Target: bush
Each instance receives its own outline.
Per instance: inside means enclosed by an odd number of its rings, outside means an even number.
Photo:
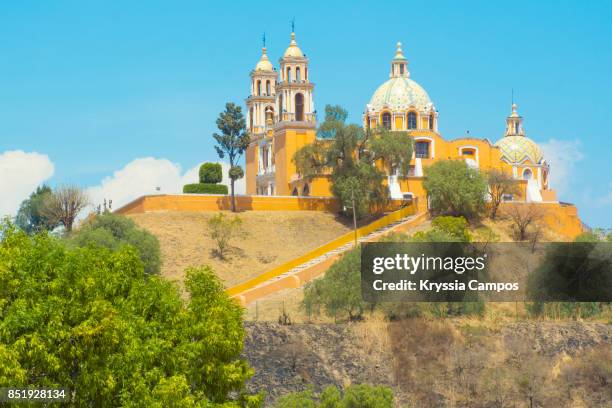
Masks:
[[[485,199],[488,190],[486,178],[476,169],[472,169],[463,160],[440,160],[425,168],[425,178],[423,185],[429,196],[429,202],[432,213],[443,215],[462,216],[468,219],[479,216],[485,206]]]
[[[183,193],[190,194],[219,194],[228,195],[228,189],[226,185],[216,184],[193,183],[195,184],[188,184],[184,185],[183,189]]]
[[[319,313],[322,307],[328,316],[336,318],[346,316],[350,320],[359,320],[368,304],[363,300],[361,292],[361,251],[359,247],[344,254],[341,259],[334,263],[321,279],[314,280],[306,284],[302,306],[308,314]]]
[[[468,228],[468,223],[464,217],[440,216],[433,219],[432,224],[433,227],[445,232],[457,239],[461,242],[468,242],[472,239]]]
[[[394,399],[392,390],[384,386],[374,386],[366,384],[359,384],[357,385],[351,385],[346,388],[343,395],[335,386],[330,386],[325,389],[317,399],[314,395],[312,391],[310,390],[288,394],[281,397],[277,400],[274,406],[277,408],[380,408],[392,408]]]
[[[72,406],[103,406],[160,407],[164,406],[255,407],[259,396],[245,395],[245,384],[253,372],[246,361],[240,358],[245,334],[241,307],[224,292],[223,285],[209,267],[187,270],[185,285],[187,295],[183,297],[178,285],[157,276],[147,276],[136,250],[127,246],[115,251],[96,247],[73,248],[46,234],[39,234],[33,239],[8,224],[0,227],[0,304],[2,312],[0,323],[0,387],[65,388],[71,389]]]
[[[219,213],[208,220],[208,228],[210,237],[216,242],[217,246],[216,252],[220,258],[224,259],[230,247],[230,241],[238,235],[242,233],[242,220],[237,216],[230,218],[223,213]]]
[[[207,184],[219,184],[222,180],[222,168],[221,164],[217,163],[205,163],[200,166],[199,172],[199,179],[200,183]]]
[[[77,247],[84,247],[91,246],[109,248],[107,249],[116,250],[126,245],[131,245],[136,249],[144,266],[144,270],[146,274],[158,274],[160,271],[161,263],[160,246],[156,237],[147,231],[139,228],[132,219],[119,215],[107,213],[107,214],[96,215],[70,237],[70,243]]]

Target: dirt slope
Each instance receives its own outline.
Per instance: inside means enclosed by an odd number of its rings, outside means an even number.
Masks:
[[[215,243],[208,237],[207,220],[216,213],[176,212],[159,212],[129,215],[137,224],[155,234],[160,241],[162,254],[162,273],[167,279],[182,281],[185,267],[209,264],[229,287],[266,271],[303,254],[351,230],[349,225],[343,223],[332,214],[320,212],[249,211],[238,215],[243,221],[244,236],[232,241],[233,248],[227,261],[221,260],[214,255]]]

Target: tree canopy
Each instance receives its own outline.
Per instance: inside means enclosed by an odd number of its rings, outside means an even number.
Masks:
[[[134,248],[126,246],[114,251],[104,248],[69,248],[62,241],[43,233],[30,237],[10,225],[4,225],[0,231],[0,386],[65,387],[71,390],[72,406],[189,407],[251,407],[260,406],[261,397],[244,394],[244,383],[253,372],[240,356],[243,345],[242,309],[224,293],[223,287],[209,267],[188,270],[185,285],[190,300],[183,300],[177,285],[156,276],[146,276],[139,256]]]
[[[135,222],[124,216],[108,213],[103,213],[95,216],[84,223],[70,238],[70,243],[76,246],[82,247],[91,246],[104,247],[112,250],[116,250],[125,245],[131,245],[136,249],[144,266],[144,270],[146,274],[159,274],[161,265],[160,245],[158,240],[154,235],[147,231],[138,227]]]
[[[346,123],[347,111],[339,106],[327,105],[325,109],[325,119],[317,131],[318,138],[314,143],[303,147],[295,153],[293,160],[300,175],[307,179],[326,174],[331,175],[332,193],[352,215],[352,203],[355,202],[355,211],[358,217],[366,215],[374,203],[383,203],[388,197],[387,187],[383,184],[386,174],[396,170],[407,174],[413,148],[413,139],[405,132],[391,132],[382,128],[371,130],[365,130],[359,125]]]
[[[43,212],[43,208],[45,201],[52,193],[51,188],[46,185],[42,185],[37,188],[27,199],[22,202],[15,219],[16,225],[24,231],[29,234],[35,233],[44,230],[52,231],[60,223],[55,220],[48,219]]]
[[[462,160],[439,160],[424,169],[425,177],[423,185],[428,194],[430,208],[433,213],[440,215],[462,216],[469,219],[478,216],[484,209],[487,186],[486,178],[476,169],[471,168]]]

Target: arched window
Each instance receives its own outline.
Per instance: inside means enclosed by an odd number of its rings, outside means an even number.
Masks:
[[[304,77],[306,78],[304,78],[307,82],[308,78],[308,69],[309,68],[305,67],[305,73]]]
[[[273,109],[270,105],[267,109],[266,107],[266,123],[269,124],[273,123],[274,113]]]
[[[532,175],[532,171],[528,168],[523,171],[523,178],[524,180],[528,180],[532,179],[533,173]]]
[[[278,108],[279,116],[279,121],[283,121],[284,120],[283,115],[283,93],[280,93],[279,96],[279,104]]]
[[[429,117],[429,129],[432,130],[434,129],[434,114],[432,113]]]
[[[403,75],[404,73],[404,64],[400,64],[400,75]]]
[[[309,196],[310,192],[309,189],[309,185],[307,184],[306,183],[303,189],[303,194],[301,195],[305,196]]]
[[[385,112],[382,116],[382,121],[383,127],[390,130],[391,128],[391,115],[389,112]]]
[[[301,75],[300,68],[298,67],[296,67],[296,81],[299,82],[301,81]]]
[[[258,96],[261,95],[261,80],[258,80],[257,83],[257,89],[256,93]]]
[[[295,116],[296,114],[295,120],[298,121],[304,121],[304,98],[302,94],[298,92],[295,96]]]
[[[417,127],[417,117],[415,112],[409,112],[408,115],[408,129],[416,129]]]
[[[292,192],[292,196],[297,196],[299,195],[297,187],[295,188],[294,188]]]
[[[266,82],[266,95],[271,95],[271,87],[270,82],[268,79]]]
[[[429,158],[429,149],[430,143],[427,141],[416,141],[415,144],[415,157],[418,158]]]
[[[515,134],[518,135],[519,133],[519,124],[517,121],[515,124]]]
[[[253,129],[253,107],[251,107],[249,113],[249,125],[251,132]]]
[[[289,67],[288,66],[286,72],[287,72],[286,76],[287,82],[291,82],[291,68]]]

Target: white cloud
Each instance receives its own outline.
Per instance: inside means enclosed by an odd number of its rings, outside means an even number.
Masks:
[[[575,170],[578,162],[584,159],[584,155],[581,149],[581,144],[579,140],[568,141],[551,139],[549,141],[540,145],[543,151],[544,157],[551,166],[550,177],[550,186],[557,191],[560,195],[570,192],[571,188],[571,182],[576,179]]]
[[[34,152],[26,152],[19,150],[14,151],[6,151],[0,154],[0,217],[7,215],[14,216],[18,210],[20,203],[25,199],[39,186],[53,175],[54,171],[54,165],[47,155],[41,154]]]
[[[113,208],[116,209],[143,195],[154,194],[174,194],[181,193],[184,184],[198,182],[199,165],[192,168],[183,173],[180,165],[165,159],[159,159],[151,157],[135,159],[119,170],[114,172],[112,176],[104,178],[100,185],[89,187],[87,191],[93,205],[103,204],[104,199],[113,200]],[[236,194],[243,194],[245,190],[245,182],[243,178],[236,183]],[[227,184],[227,172],[230,166],[222,162],[224,180],[222,184]]]

